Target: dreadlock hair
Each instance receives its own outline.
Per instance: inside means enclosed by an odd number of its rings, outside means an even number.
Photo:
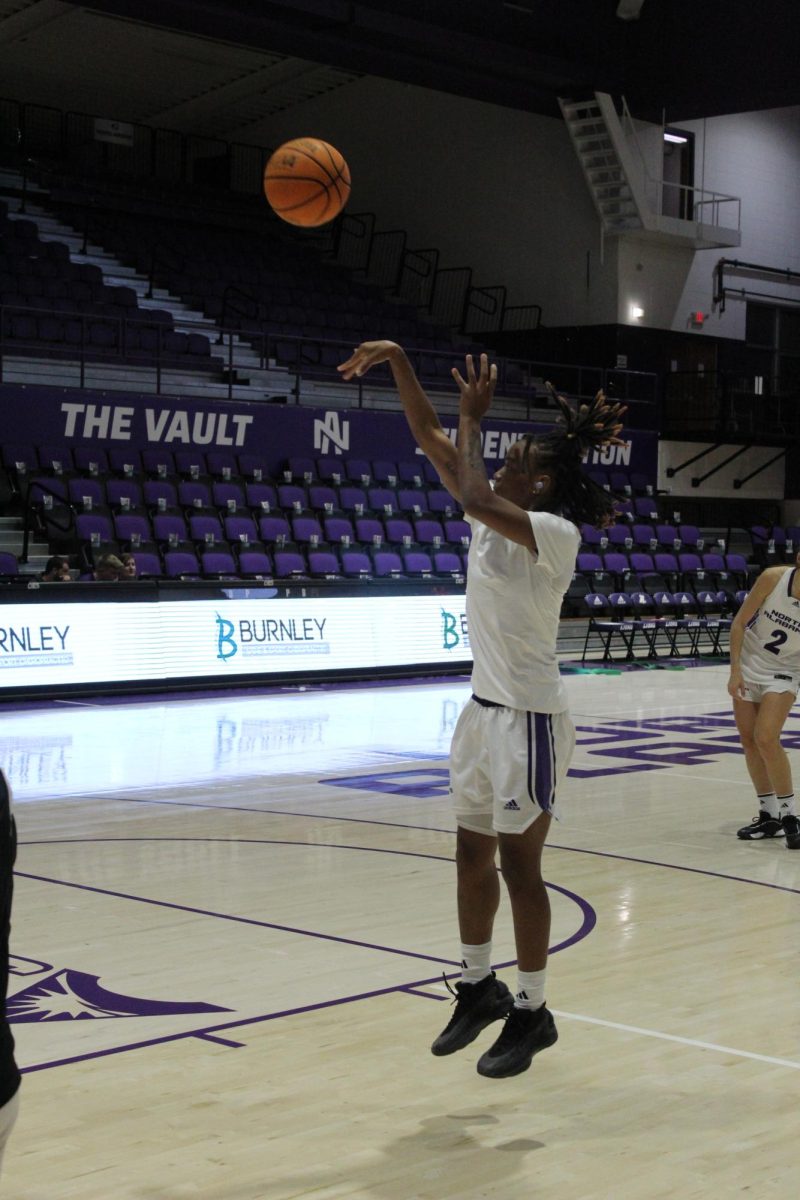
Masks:
[[[614,521],[616,497],[590,478],[582,469],[583,458],[587,451],[607,445],[621,445],[622,417],[627,409],[619,403],[609,404],[603,391],[598,391],[593,400],[575,409],[547,382],[547,389],[561,410],[554,429],[543,435],[525,434],[526,445],[524,455],[526,462],[531,448],[535,448],[535,468],[550,472],[553,482],[545,507],[563,515],[577,525],[585,522],[601,529]]]

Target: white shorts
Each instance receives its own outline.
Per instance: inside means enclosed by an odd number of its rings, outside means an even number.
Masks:
[[[453,737],[450,754],[450,781],[457,824],[467,830],[491,836],[500,833],[523,833],[542,812],[553,813],[558,785],[566,775],[575,746],[575,727],[568,712],[553,714],[532,712],[497,706],[486,707],[472,697],[461,712]]]
[[[796,698],[800,681],[797,676],[790,676],[788,674],[784,677],[775,676],[771,679],[755,681],[744,678],[743,700],[755,703],[760,703],[766,694],[771,693],[777,694],[792,693]]]

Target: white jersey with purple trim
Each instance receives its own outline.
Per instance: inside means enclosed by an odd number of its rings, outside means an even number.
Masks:
[[[744,679],[763,686],[776,679],[800,680],[800,600],[792,595],[796,567],[785,572],[745,629],[740,660],[741,669]]]
[[[536,555],[474,518],[467,517],[472,529],[468,563],[466,602],[469,637],[473,655],[472,689],[477,696],[514,709],[550,713],[564,712],[568,707],[566,692],[559,672],[556,650],[561,604],[573,576],[581,536],[575,525],[560,516],[544,512],[529,512],[529,516],[537,548]]]

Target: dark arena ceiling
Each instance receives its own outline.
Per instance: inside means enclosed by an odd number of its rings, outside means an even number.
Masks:
[[[257,0],[96,0],[90,5],[63,0],[0,0],[0,96],[223,136],[249,127],[257,138],[259,124],[275,113],[367,74],[548,115],[559,116],[557,98],[600,90],[623,96],[639,118],[671,122],[800,103],[800,0],[425,0],[299,0],[290,4]]]

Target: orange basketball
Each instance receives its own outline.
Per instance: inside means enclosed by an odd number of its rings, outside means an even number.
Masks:
[[[293,225],[307,227],[316,227],[327,223],[339,214],[348,200],[350,192],[350,171],[339,150],[317,138],[297,138],[283,144],[269,158],[264,171],[264,191],[271,208],[283,220]]]

